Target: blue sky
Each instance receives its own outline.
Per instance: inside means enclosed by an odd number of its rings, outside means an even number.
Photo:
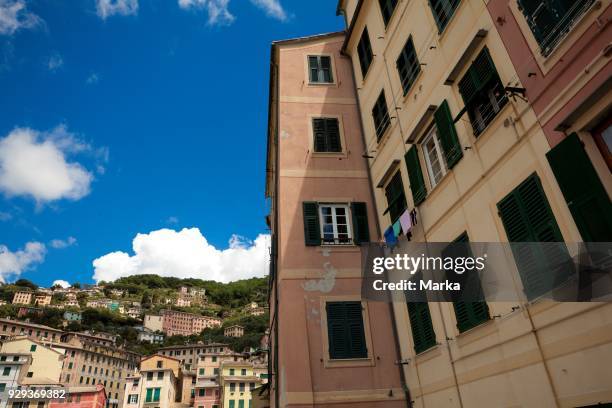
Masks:
[[[0,245],[0,278],[10,281],[21,275],[47,286],[55,280],[93,282],[92,278],[108,279],[131,273],[153,273],[230,280],[265,272],[266,238],[264,186],[269,54],[270,41],[342,29],[342,19],[335,16],[336,0],[291,1],[263,0],[0,0]]]

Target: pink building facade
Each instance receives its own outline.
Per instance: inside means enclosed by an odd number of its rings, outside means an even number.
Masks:
[[[51,400],[48,406],[50,408],[105,408],[107,399],[104,387],[101,383],[95,386],[81,387],[70,387],[68,390],[67,398],[63,399]]]
[[[200,376],[198,375],[195,387],[195,396],[193,406],[199,408],[208,408],[221,407],[221,393],[219,385],[217,381],[218,377],[209,375],[207,376]]]
[[[612,47],[612,0],[561,0],[539,1],[517,0],[491,0],[486,4],[518,75],[515,82],[507,85],[525,89],[524,96],[533,108],[542,127],[551,149],[546,155],[581,238],[587,242],[612,242],[612,206],[609,199],[612,194]]]
[[[361,298],[361,262],[360,243],[379,240],[368,170],[363,156],[366,151],[354,88],[351,61],[340,53],[345,33],[333,33],[272,43],[271,64],[266,195],[272,200],[269,222],[272,233],[272,245],[270,311],[270,407],[406,407],[407,397],[399,367],[390,306],[383,303],[369,302]]]

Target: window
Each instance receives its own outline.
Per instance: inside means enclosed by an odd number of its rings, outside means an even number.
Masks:
[[[212,362],[216,362],[217,360],[217,356],[212,356]]]
[[[65,380],[68,384],[70,381],[71,375],[69,374],[67,374]]]
[[[245,392],[245,383],[239,383],[239,392]]]
[[[546,155],[562,193],[582,238],[586,242],[612,242],[612,204],[604,187],[581,141],[576,133],[572,133],[550,150]]]
[[[429,308],[427,302],[408,302],[407,305],[414,345],[415,352],[418,354],[436,345],[435,333],[433,327]]]
[[[244,400],[241,399],[240,401],[239,399],[238,408],[245,408]]]
[[[137,404],[138,400],[138,394],[130,394],[128,397],[128,404]]]
[[[30,352],[35,352],[37,348],[37,345],[33,344],[30,347]]]
[[[429,0],[430,6],[432,10],[433,15],[437,25],[439,33],[442,33],[453,15],[456,9],[460,2],[460,0]]]
[[[199,375],[204,375],[205,373],[205,368],[200,368],[199,371]]]
[[[578,20],[591,6],[596,0],[548,0],[544,1],[526,0],[518,0],[518,5],[526,20],[534,36],[540,47],[541,55],[548,56],[557,45],[572,28]]]
[[[249,388],[251,392],[255,387],[255,384],[256,383],[253,382],[249,383]]]
[[[362,305],[360,301],[348,301],[346,302],[327,302],[326,305],[329,352],[329,359],[344,359],[367,358],[367,351],[362,311]]]
[[[563,238],[542,187],[539,177],[534,173],[525,180],[497,204],[498,212],[503,224],[509,242],[563,242]],[[512,247],[513,253],[526,295],[529,300],[542,295],[566,280],[572,272],[570,268],[573,264],[564,244],[553,246],[521,245]]]
[[[347,205],[341,204],[320,204],[319,206],[321,225],[321,236],[324,244],[351,244],[351,233],[348,218],[349,211]]]
[[[4,376],[8,376],[10,374],[11,368],[9,367],[5,367],[3,370],[3,371],[2,375]]]
[[[153,380],[153,372],[148,372],[147,375],[147,381],[149,381]]]
[[[157,368],[162,368],[163,364],[163,361],[159,360],[161,361],[157,361]]]
[[[385,191],[388,206],[385,212],[388,212],[392,223],[393,223],[400,217],[407,207],[407,205],[400,171],[397,171],[386,186]]]
[[[213,370],[213,374],[216,375],[220,374],[219,373],[219,369],[218,368],[214,368]]]
[[[331,56],[308,56],[309,68],[309,75],[310,83],[333,83],[333,77],[331,67]]]
[[[206,390],[204,388],[200,388],[198,391],[198,396],[203,397],[201,396],[205,396],[205,394]]]
[[[33,377],[33,373],[34,372],[30,371],[28,373],[27,371],[26,377],[31,378]]]
[[[507,102],[504,87],[499,77],[488,50],[486,46],[479,54],[468,69],[466,73],[459,83],[459,90],[461,94],[474,131],[474,135],[478,136],[495,117],[500,110]]]
[[[358,202],[350,203],[351,212],[347,204],[320,204],[316,202],[303,202],[303,209],[305,242],[306,246],[318,246],[322,244],[330,245],[335,244],[359,244],[363,242],[369,242],[369,233],[366,204]],[[352,216],[352,229],[349,223],[349,216]]]
[[[158,402],[160,399],[160,394],[161,388],[157,387],[158,388],[147,388],[146,391],[146,395],[145,402]]]
[[[229,400],[229,408],[235,408],[235,400]]]
[[[452,292],[451,295],[458,328],[460,332],[464,332],[489,320],[489,310],[485,300],[478,274],[473,271],[459,275],[451,269],[446,271],[447,280],[460,283],[461,292]],[[442,251],[441,257],[459,258],[474,257],[469,246],[469,238],[466,232],[464,232]]]
[[[6,387],[6,383],[0,383],[0,393],[5,391]]]
[[[373,59],[373,54],[369,37],[368,31],[366,26],[363,32],[358,44],[357,48],[360,65],[362,76],[362,78],[365,78],[370,66]]]
[[[313,130],[314,152],[341,152],[342,150],[339,127],[339,123],[337,118],[313,118]]]
[[[230,383],[230,392],[235,392],[236,384],[234,383]]]
[[[429,176],[430,184],[432,189],[438,184],[446,173],[446,168],[441,151],[440,142],[435,127],[432,127],[428,134],[422,142],[422,147]]]
[[[68,365],[68,369],[72,369],[73,368],[73,364],[71,361]]]
[[[385,27],[387,26],[391,17],[392,16],[397,4],[397,0],[379,0],[379,3]]]
[[[412,37],[410,35],[396,62],[397,69],[400,77],[404,95],[408,93],[421,69],[414,45]]]
[[[384,88],[380,94],[372,110],[372,113],[377,141],[381,139],[390,124],[390,119],[386,102]]]
[[[159,373],[158,371],[157,378],[159,380],[163,380],[164,376],[164,372],[160,371]]]
[[[241,374],[242,376],[246,376],[247,374],[247,370],[245,369],[241,369]]]

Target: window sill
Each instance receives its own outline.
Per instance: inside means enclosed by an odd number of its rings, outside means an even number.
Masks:
[[[337,82],[308,82],[306,85],[309,87],[337,87]]]
[[[457,334],[455,337],[458,346],[461,347],[465,346],[482,338],[487,337],[493,334],[497,329],[493,318],[489,318],[488,320],[484,321],[476,326]]]
[[[314,151],[310,153],[311,157],[320,158],[345,158],[348,156],[346,151],[338,152],[314,152]]]
[[[507,110],[511,109],[512,103],[510,99],[508,99],[504,106],[499,110],[495,116],[479,134],[475,135],[473,131],[473,126],[470,120],[470,127],[472,131],[472,135],[474,139],[476,144],[480,144],[479,142],[484,139],[488,139],[488,136],[495,133],[495,132],[503,122],[502,119]]]
[[[442,351],[440,344],[436,343],[436,344],[429,348],[425,350],[418,353],[415,358],[418,362],[419,364],[441,355]]]
[[[372,357],[366,358],[344,359],[332,359],[326,358],[324,364],[325,368],[335,368],[356,367],[360,367],[375,366],[374,361]]]

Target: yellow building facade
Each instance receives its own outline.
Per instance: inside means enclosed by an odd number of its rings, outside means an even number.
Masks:
[[[351,57],[364,130],[368,160],[380,227],[378,239],[405,209],[416,209],[418,224],[412,228],[412,242],[451,242],[462,237],[472,242],[512,242],[498,205],[521,186],[532,186],[558,228],[559,239],[568,243],[582,240],[545,155],[551,149],[530,103],[505,91],[507,87],[523,87],[487,8],[487,1],[378,1],[340,0],[337,10],[345,16],[348,31],[343,51]],[[526,302],[489,302],[481,320],[462,326],[451,302],[433,302],[419,306],[398,302],[394,306],[402,365],[414,407],[545,406],[573,407],[612,401],[612,366],[600,363],[612,361],[612,305],[605,303],[555,303],[541,298]],[[483,67],[489,92],[477,106],[471,98],[468,79]],[[603,172],[600,176],[610,195],[611,175]]]

